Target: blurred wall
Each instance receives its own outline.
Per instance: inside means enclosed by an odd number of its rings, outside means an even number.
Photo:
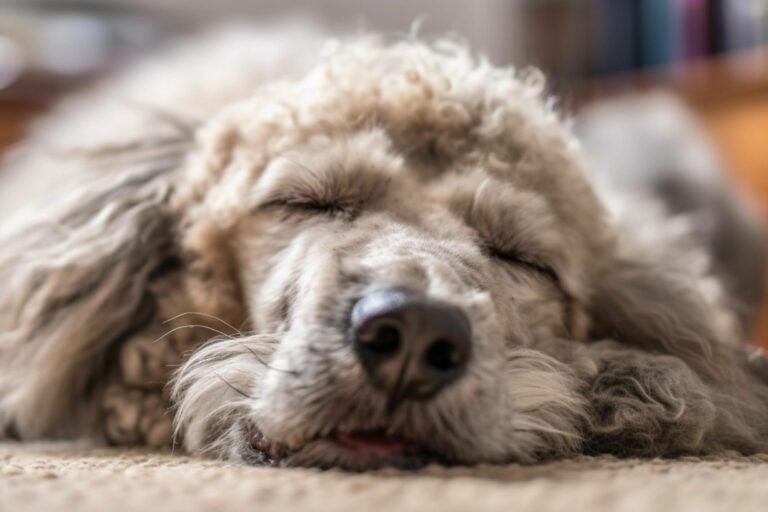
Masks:
[[[516,52],[521,46],[521,30],[516,13],[522,4],[516,0],[390,0],[372,1],[350,0],[324,0],[320,1],[302,0],[91,0],[86,3],[98,6],[115,6],[144,11],[162,18],[175,26],[191,27],[223,20],[267,20],[294,15],[313,19],[339,30],[371,29],[393,33],[408,33],[414,20],[420,19],[422,23],[421,33],[427,35],[452,33],[459,34],[469,42],[475,50],[485,54],[493,61],[499,64],[517,62],[519,57]],[[72,0],[48,0],[49,4],[72,4]]]

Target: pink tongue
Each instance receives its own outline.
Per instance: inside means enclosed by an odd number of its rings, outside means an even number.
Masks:
[[[382,456],[395,454],[404,452],[412,445],[406,441],[390,438],[382,435],[345,433],[338,433],[338,440],[341,444],[347,447],[366,454]]]

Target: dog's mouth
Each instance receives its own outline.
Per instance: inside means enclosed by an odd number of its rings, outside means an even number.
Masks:
[[[387,435],[382,429],[371,431],[355,431],[348,433],[337,433],[331,439],[340,446],[361,456],[366,458],[389,457],[396,455],[421,455],[424,451],[420,444],[399,437]]]
[[[247,428],[248,446],[256,454],[251,458],[254,462],[278,465],[305,465],[301,457],[295,457],[306,447],[313,446],[315,452],[322,450],[328,459],[338,461],[331,464],[325,464],[319,460],[317,465],[324,465],[346,467],[353,469],[361,469],[388,466],[407,468],[417,468],[440,458],[422,443],[398,435],[390,434],[383,428],[371,430],[355,430],[347,432],[334,431],[327,435],[314,438],[302,447],[292,449],[280,443],[267,439],[256,427]]]

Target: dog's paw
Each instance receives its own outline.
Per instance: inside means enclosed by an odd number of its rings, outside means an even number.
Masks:
[[[153,447],[167,446],[171,443],[172,435],[172,419],[168,411],[168,403],[159,391],[141,389],[119,384],[112,384],[105,393],[102,406],[104,435],[109,443],[117,445],[147,445]]]
[[[701,452],[705,437],[715,420],[715,409],[706,386],[691,369],[676,357],[647,354],[632,351],[610,350],[602,354],[598,362],[599,372],[587,391],[587,396],[592,406],[593,416],[588,446],[589,451],[614,453],[619,455],[652,456]]]
[[[154,329],[136,336],[127,341],[121,349],[119,358],[120,372],[122,380],[126,385],[146,389],[160,389],[167,383],[170,373],[180,362],[182,358],[182,348],[178,346],[176,337],[172,336],[162,337],[161,329]]]

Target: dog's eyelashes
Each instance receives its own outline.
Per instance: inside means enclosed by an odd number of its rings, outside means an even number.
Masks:
[[[258,209],[261,210],[282,209],[290,212],[307,214],[314,215],[312,214],[341,215],[348,215],[349,211],[341,205],[333,202],[317,201],[303,198],[299,199],[293,198],[277,198],[261,204]]]
[[[283,206],[299,211],[314,214],[341,214],[346,213],[346,210],[338,204],[331,203],[311,202],[295,202],[286,204]]]
[[[489,252],[492,257],[503,262],[516,265],[538,273],[544,276],[556,284],[560,283],[559,275],[550,266],[518,253],[511,251],[506,251],[493,248],[489,248]]]

